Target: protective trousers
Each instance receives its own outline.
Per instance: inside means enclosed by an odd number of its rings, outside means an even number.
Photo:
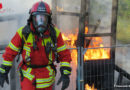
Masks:
[[[37,89],[35,85],[33,85],[31,81],[25,77],[23,81],[21,83],[21,90],[52,90],[52,86],[54,85],[52,85],[46,88]]]
[[[52,70],[51,66],[47,65],[49,66],[42,68],[27,68],[23,66],[22,70],[23,76],[24,78],[22,79],[21,80],[21,90],[52,90],[52,87],[55,80],[55,73],[53,69]],[[22,74],[21,77],[22,78]]]

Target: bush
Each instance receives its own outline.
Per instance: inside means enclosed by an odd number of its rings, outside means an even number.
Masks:
[[[117,23],[117,40],[123,43],[130,43],[130,20],[127,18],[120,18],[119,16]]]

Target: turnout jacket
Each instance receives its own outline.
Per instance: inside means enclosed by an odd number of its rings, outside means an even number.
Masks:
[[[53,62],[54,62],[55,55],[53,51],[52,50],[47,54],[45,50],[45,45],[46,47],[47,42],[52,42],[51,36],[50,36],[43,38],[39,38],[37,42],[36,42],[38,49],[34,50],[33,47],[33,39],[37,39],[38,37],[30,32],[27,39],[24,39],[24,43],[25,42],[23,46],[22,57],[25,63],[26,62],[27,64],[38,65],[47,65],[52,63]],[[50,86],[54,81],[54,70],[50,67],[52,66],[48,66],[44,68],[38,69],[40,68],[36,69],[30,68],[25,65],[23,65],[22,69],[24,77],[28,78],[28,79],[33,81],[35,78],[37,86],[35,87],[40,88],[44,88]],[[5,53],[3,55],[3,59],[4,59],[2,64],[6,66],[12,66],[12,63],[15,57],[18,53],[22,47],[22,38],[24,37],[22,33],[22,31],[24,27],[20,27],[22,28],[19,28],[14,36],[7,47],[6,46]],[[57,40],[57,47],[58,59],[60,62],[60,66],[63,66],[70,67],[70,65],[71,57],[70,52],[66,47],[62,38],[61,32],[55,27],[56,34]],[[26,60],[29,56],[31,60],[28,63]],[[47,34],[49,33],[49,30],[48,30],[44,33]]]

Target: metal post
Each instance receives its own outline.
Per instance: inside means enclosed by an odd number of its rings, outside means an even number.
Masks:
[[[57,0],[53,0],[52,3],[52,16],[53,20],[52,18],[54,24],[57,24],[57,13],[56,15],[57,11],[57,7],[56,9],[57,4]]]
[[[116,45],[116,31],[117,23],[117,19],[118,5],[118,0],[111,0],[113,1],[112,4],[112,13],[111,26],[111,31],[112,35],[111,40],[111,46]],[[112,64],[113,68],[112,66],[113,71],[113,75],[112,80],[113,78],[112,83],[114,84],[114,71],[115,57],[115,48],[111,48],[111,58],[112,62],[113,66]],[[113,86],[113,90],[114,90],[114,85]]]
[[[57,11],[57,7],[56,9],[57,4],[57,0],[53,0],[52,3],[52,23],[56,25],[57,27],[57,13],[56,15]],[[55,87],[56,84],[56,82],[53,86],[53,90],[55,90],[56,85]]]
[[[112,39],[111,40],[112,42],[111,43],[112,45],[116,45],[116,33],[117,23],[117,19],[118,5],[118,0],[113,0],[112,5],[112,13],[111,26]],[[115,53],[112,54],[114,54],[113,57],[115,57]],[[113,50],[115,50],[114,48]]]
[[[86,11],[86,0],[81,0],[81,8],[79,20],[79,29],[78,40],[77,44],[78,48],[78,76],[77,79],[78,77],[77,81],[78,85],[78,90],[84,90],[84,63],[83,54],[84,40],[84,36],[83,35],[85,31],[85,25]]]
[[[84,90],[84,66],[83,68],[84,64],[83,59],[83,54],[80,52],[83,52],[83,47],[78,47],[78,69],[77,78],[78,86],[78,90]]]
[[[77,68],[77,90],[80,90],[80,76],[81,78],[80,73],[81,73],[80,70],[80,47],[77,47],[78,56],[78,60],[77,63],[78,61]]]
[[[130,74],[118,66],[116,64],[115,67],[114,67],[116,71],[120,73],[119,75],[121,75],[130,80]],[[121,78],[120,79],[121,81]],[[119,84],[119,83],[118,82],[118,84]]]

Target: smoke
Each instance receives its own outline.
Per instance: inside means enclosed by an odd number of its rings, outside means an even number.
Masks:
[[[77,32],[76,30],[79,26],[79,17],[75,16],[67,15],[57,15],[57,23],[56,23],[58,27],[59,29],[60,27],[61,32],[69,34],[67,33],[73,33],[73,34]],[[61,8],[64,12],[72,12],[79,13],[80,11],[80,0],[57,0],[57,7]]]
[[[100,0],[90,0],[89,15],[89,23],[93,25],[98,21],[96,20],[101,20],[101,22],[99,28],[102,27],[106,27],[104,28],[109,27],[109,31],[108,30],[107,28],[107,31],[106,30],[106,29],[105,29],[101,31],[101,28],[100,31],[98,28],[98,32],[99,31],[101,32],[99,33],[104,32],[102,33],[106,32],[104,33],[108,32],[110,32],[111,23],[111,19],[112,5],[112,0],[102,0],[104,1]]]
[[[8,9],[10,9],[10,11],[8,11],[5,13],[3,14],[5,15],[9,14],[7,15],[16,14],[23,13],[27,13],[34,3],[40,1],[44,1],[48,3],[50,6],[51,4],[51,0],[45,0],[47,1],[43,0],[3,0],[2,4],[3,2],[3,8]]]
[[[29,17],[29,11],[34,3],[39,1],[37,0],[2,0],[1,2],[3,6],[3,7],[0,11],[0,29],[1,27],[0,32],[0,44],[5,44],[5,43],[7,44],[9,42],[16,32],[16,30],[22,26],[25,26],[27,22],[27,20]],[[44,1],[50,5],[51,7],[51,0],[41,0]]]

